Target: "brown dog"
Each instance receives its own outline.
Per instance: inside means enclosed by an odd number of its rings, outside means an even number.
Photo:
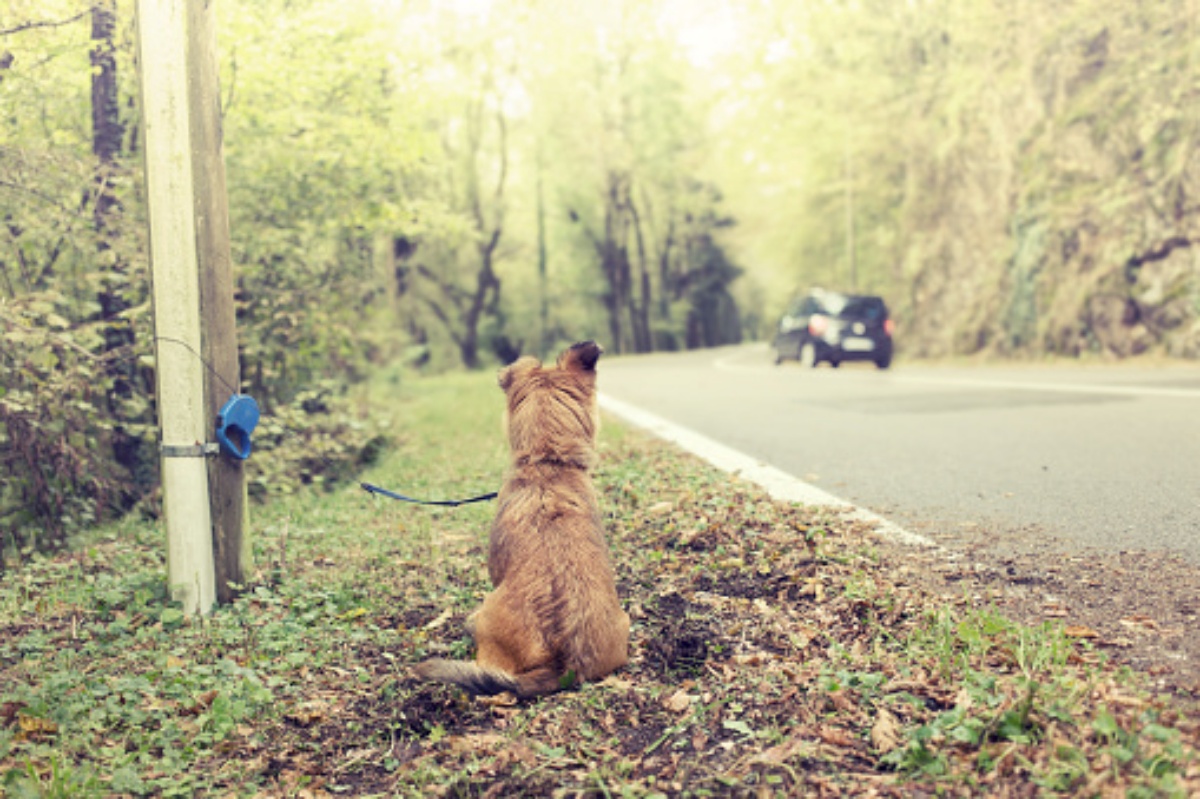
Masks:
[[[478,649],[475,663],[432,659],[416,666],[417,677],[459,685],[477,695],[508,691],[522,698],[553,692],[582,680],[597,680],[626,663],[630,620],[620,607],[597,502],[589,471],[594,461],[598,421],[595,367],[603,349],[591,341],[575,344],[559,356],[555,367],[546,368],[534,358],[524,357],[502,371],[498,381],[507,398],[505,423],[513,460],[500,494],[497,512],[491,529],[488,568],[494,589],[466,623]]]

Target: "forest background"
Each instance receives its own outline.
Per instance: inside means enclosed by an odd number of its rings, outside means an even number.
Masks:
[[[794,292],[813,285],[882,294],[894,311],[901,357],[1086,355],[1200,358],[1200,160],[1200,0],[1129,3],[1122,0],[831,0],[623,0],[599,4],[540,0],[222,0],[217,4],[223,115],[243,381],[268,413],[255,447],[275,454],[256,463],[250,490],[259,496],[332,481],[370,457],[383,440],[377,425],[352,406],[350,387],[397,358],[417,369],[483,368],[592,336],[616,354],[694,348],[765,337]],[[0,12],[0,526],[7,552],[58,547],[73,530],[134,508],[157,513],[153,346],[132,1],[7,0]]]

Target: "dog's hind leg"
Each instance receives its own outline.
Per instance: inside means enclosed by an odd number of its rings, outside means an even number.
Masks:
[[[464,630],[471,638],[473,642],[477,642],[477,631],[478,617],[482,608],[477,608],[467,616],[464,625]]]

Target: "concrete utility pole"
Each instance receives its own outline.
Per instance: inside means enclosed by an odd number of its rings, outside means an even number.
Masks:
[[[240,462],[211,453],[217,411],[238,385],[238,377],[231,276],[211,5],[205,0],[138,0],[137,13],[153,287],[159,420],[162,440],[162,473],[168,542],[168,578],[172,594],[190,615],[209,613],[217,599],[230,596],[230,583],[241,581],[245,491]]]

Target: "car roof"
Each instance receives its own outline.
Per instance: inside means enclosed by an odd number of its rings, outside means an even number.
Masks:
[[[798,303],[806,299],[813,299],[824,305],[834,305],[843,306],[865,302],[870,303],[878,302],[886,307],[886,302],[879,295],[856,294],[820,289],[814,289],[798,296],[792,303]]]
[[[860,294],[829,290],[817,288],[809,291],[803,296],[824,297],[839,297],[848,300],[878,300],[882,301],[883,298],[878,295]]]

